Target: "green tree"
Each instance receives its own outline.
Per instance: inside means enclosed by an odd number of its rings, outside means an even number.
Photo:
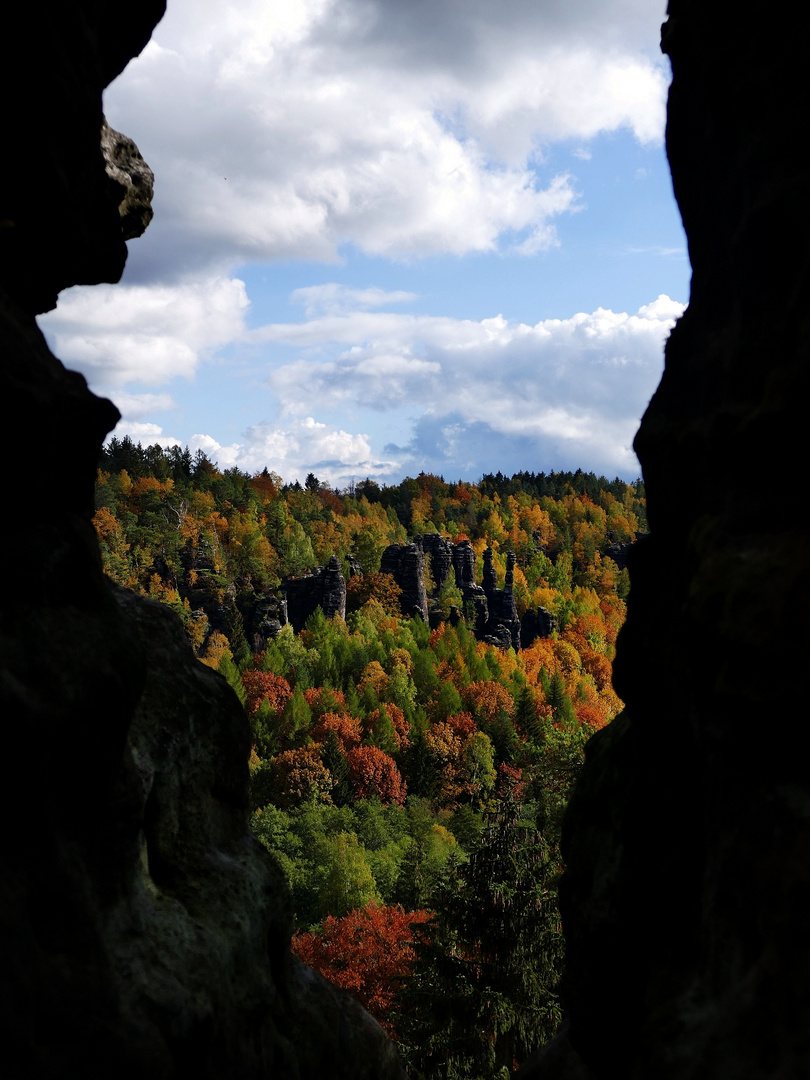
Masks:
[[[373,726],[368,738],[368,744],[379,749],[392,756],[398,752],[398,744],[393,724],[383,703],[376,710],[378,714],[374,721]]]
[[[323,743],[321,754],[321,760],[331,774],[333,786],[331,796],[336,806],[343,806],[349,804],[353,797],[353,789],[349,779],[349,771],[346,755],[334,731],[330,731]]]
[[[299,746],[303,745],[309,739],[309,732],[312,725],[312,712],[301,690],[296,688],[284,707],[281,719],[281,727],[284,733],[285,744]]]
[[[355,833],[340,832],[337,837],[327,837],[322,848],[326,871],[319,895],[322,916],[331,915],[342,917],[352,910],[372,903],[381,904],[381,899],[366,854]]]
[[[558,867],[545,842],[523,815],[518,771],[501,767],[498,808],[490,815],[479,845],[467,864],[459,866],[457,880],[440,889],[433,899],[435,916],[423,929],[416,945],[417,959],[404,990],[397,1025],[413,1080],[473,1080],[509,1068],[554,1036],[561,1015],[556,990],[562,961],[562,938],[556,899],[555,881]]]
[[[448,575],[443,584],[439,592],[438,597],[442,612],[445,618],[450,616],[451,607],[455,607],[459,612],[463,612],[464,606],[464,601],[461,589],[456,585],[455,569],[451,565]]]

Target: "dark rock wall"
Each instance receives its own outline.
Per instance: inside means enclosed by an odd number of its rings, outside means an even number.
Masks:
[[[476,561],[475,552],[469,540],[463,540],[453,546],[452,551],[453,564],[455,572],[457,586],[462,589],[475,585],[475,567]]]
[[[488,617],[484,631],[484,639],[507,648],[512,647],[518,650],[521,646],[521,622],[518,614],[513,592],[516,557],[512,551],[507,554],[507,563],[503,590],[498,589],[492,550],[488,547],[484,553],[483,588],[488,602]],[[536,622],[535,626],[541,625]]]
[[[529,618],[522,631],[513,594],[513,578],[516,559],[514,553],[508,553],[504,589],[498,589],[492,549],[487,548],[484,553],[483,586],[475,582],[476,553],[468,539],[455,544],[437,534],[428,534],[415,537],[414,543],[406,545],[389,545],[382,554],[380,569],[382,573],[390,574],[402,590],[401,609],[405,616],[419,616],[437,626],[443,617],[437,608],[430,612],[424,581],[425,558],[430,554],[432,571],[437,593],[445,583],[452,567],[466,607],[473,606],[475,613],[474,631],[479,638],[498,647],[520,649],[522,644],[530,644],[537,636],[548,636],[547,622],[540,618]],[[462,612],[456,611],[454,619],[462,618]]]
[[[416,540],[420,545],[426,557],[430,554],[432,576],[437,590],[441,589],[445,582],[453,565],[453,545],[448,539],[437,533],[433,533],[417,537]]]
[[[650,534],[630,552],[631,595],[615,667],[615,687],[628,706],[624,714],[589,743],[587,764],[567,820],[567,870],[561,893],[568,954],[567,994],[571,1044],[598,1078],[681,1080],[810,1076],[810,769],[800,748],[807,721],[805,685],[810,539],[796,496],[803,489],[810,339],[810,259],[809,180],[804,140],[810,108],[805,82],[807,13],[782,3],[751,12],[723,0],[671,0],[662,43],[673,64],[666,144],[693,265],[691,304],[667,343],[665,372],[635,439],[647,489]],[[573,1077],[581,1064],[562,1067],[537,1065],[539,1077]]]
[[[398,544],[389,545],[383,552],[381,557],[380,572],[391,575],[401,590],[400,607],[404,615],[421,617],[424,621],[428,621],[428,609],[426,589],[424,581],[425,559],[421,545],[417,542],[402,545]]]
[[[67,285],[118,279],[125,259],[124,235],[137,233],[148,219],[148,169],[125,136],[105,136],[118,180],[109,175],[101,149],[101,90],[145,44],[163,4],[144,0],[135,9],[99,0],[44,2],[5,9],[0,46],[0,79],[6,104],[0,184],[0,409],[7,433],[23,433],[24,475],[52,478],[46,493],[7,492],[0,513],[0,564],[6,568],[0,606],[0,711],[6,776],[0,788],[0,1029],[3,1075],[15,1080],[223,1078],[402,1078],[392,1043],[360,1006],[291,957],[289,901],[280,868],[253,839],[247,826],[249,732],[243,711],[224,680],[195,659],[179,622],[166,608],[111,586],[104,578],[92,523],[95,466],[101,442],[119,413],[51,355],[33,320]]]
[[[300,631],[317,607],[321,607],[327,619],[336,616],[346,618],[346,586],[338,557],[332,554],[328,565],[319,568],[313,573],[297,578],[286,579],[282,584],[283,604],[286,615],[296,632]]]
[[[99,135],[102,127],[101,91],[145,45],[165,8],[165,0],[144,0],[125,9],[106,0],[77,0],[27,5],[13,0],[3,8],[3,63],[0,67],[1,100],[10,103],[4,114],[3,154],[11,166],[0,171],[0,287],[34,314],[54,307],[58,291],[72,284],[119,280],[127,252],[119,220],[119,205],[125,192],[120,183],[106,172]]]

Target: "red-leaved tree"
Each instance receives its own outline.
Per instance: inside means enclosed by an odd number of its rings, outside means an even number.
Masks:
[[[345,753],[360,744],[363,734],[363,728],[360,720],[349,715],[341,715],[333,712],[323,714],[312,729],[311,736],[314,742],[319,743],[324,742],[330,733],[334,733]]]
[[[355,791],[356,798],[365,799],[376,794],[382,803],[404,804],[406,794],[406,786],[393,759],[383,751],[373,746],[360,746],[349,751],[347,755],[350,779]]]
[[[325,919],[321,933],[297,933],[290,943],[294,954],[336,985],[352,994],[391,1035],[395,1033],[390,1017],[397,991],[403,977],[409,972],[414,959],[413,940],[413,925],[426,922],[430,915],[425,911],[406,912],[399,906],[381,907],[371,904],[350,912],[339,920],[330,915]]]
[[[272,673],[259,670],[247,670],[241,675],[246,694],[248,712],[252,717],[264,700],[276,712],[281,712],[292,695],[292,691],[289,682],[285,679]]]

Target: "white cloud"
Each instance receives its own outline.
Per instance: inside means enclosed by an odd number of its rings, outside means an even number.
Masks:
[[[107,390],[132,382],[147,386],[162,385],[179,376],[192,377],[202,357],[242,335],[248,300],[241,280],[217,277],[161,286],[108,285],[72,288],[61,294],[56,310],[40,317],[39,323],[54,351],[68,367],[81,371],[95,387]],[[122,396],[116,393],[117,404]]]
[[[170,435],[165,435],[161,426],[154,423],[131,421],[124,415],[109,436],[120,439],[127,435],[136,443],[141,443],[144,447],[158,444],[165,448],[180,445],[180,440]]]
[[[303,480],[308,472],[315,471],[320,479],[337,486],[344,486],[353,478],[369,476],[385,477],[400,464],[393,460],[381,460],[373,451],[366,435],[354,434],[317,421],[308,416],[282,426],[266,424],[255,425],[245,432],[245,442],[222,446],[209,435],[194,435],[189,443],[191,450],[202,449],[210,459],[218,462],[221,468],[234,466],[252,473],[266,467],[282,476],[286,481]]]
[[[553,461],[570,452],[574,466],[602,459],[632,473],[631,434],[660,374],[662,339],[682,307],[662,298],[631,315],[601,309],[535,325],[511,323],[500,316],[466,320],[391,311],[417,299],[405,290],[325,284],[296,289],[290,300],[303,308],[305,320],[245,331],[248,298],[232,267],[283,259],[337,261],[356,253],[410,261],[433,255],[505,251],[531,256],[556,245],[559,218],[579,210],[579,178],[546,163],[553,143],[567,139],[574,159],[589,161],[593,136],[623,128],[647,144],[662,138],[666,79],[655,36],[662,15],[643,0],[354,0],[173,0],[154,40],[105,96],[110,123],[133,136],[157,174],[154,223],[132,247],[124,286],[69,290],[41,323],[56,352],[118,402],[132,436],[171,443],[172,397],[144,392],[196,374],[203,360],[234,343],[271,359],[268,387],[278,398],[282,424],[257,423],[235,442],[200,433],[188,442],[224,465],[275,469],[288,479],[314,469],[326,480],[447,466],[448,471],[497,468],[520,449],[519,469],[547,451]],[[276,410],[276,402],[259,403],[254,382],[238,404],[221,401],[229,432]],[[239,372],[228,375],[237,398]]]
[[[254,331],[254,339],[303,348],[299,359],[272,369],[268,380],[287,416],[303,415],[316,401],[321,411],[409,414],[412,418],[454,418],[442,424],[440,442],[455,455],[465,432],[484,431],[497,438],[553,447],[556,460],[611,462],[614,471],[633,472],[631,444],[639,420],[661,374],[664,340],[685,306],[663,295],[633,314],[603,309],[530,325],[510,323],[500,315],[479,321],[366,312],[316,317],[303,324],[277,324]],[[419,441],[418,433],[399,453],[411,458]],[[437,428],[429,425],[432,439],[437,440]]]
[[[115,394],[115,403],[121,413],[123,418],[133,421],[140,417],[153,415],[157,412],[164,412],[174,408],[177,404],[169,394],[158,394],[146,393],[136,394],[118,390]]]
[[[64,358],[93,377],[97,391],[109,388],[124,417],[115,434],[169,446],[180,441],[155,422],[155,414],[167,414],[163,426],[172,425],[173,396],[140,389],[192,374],[200,360],[219,346],[235,344],[251,349],[249,375],[229,374],[235,399],[247,397],[239,378],[251,379],[251,412],[280,414],[280,423],[263,422],[247,428],[241,440],[225,444],[206,432],[187,440],[225,467],[235,465],[250,472],[268,466],[290,480],[313,469],[332,483],[344,483],[353,475],[389,476],[422,468],[472,474],[498,467],[486,455],[497,452],[516,469],[545,454],[547,460],[578,465],[602,461],[606,470],[628,475],[635,472],[631,443],[640,418],[660,376],[664,340],[685,306],[663,295],[631,314],[602,308],[533,324],[510,322],[501,315],[475,320],[378,310],[415,299],[410,293],[375,288],[344,288],[333,283],[295,290],[293,297],[309,315],[300,323],[274,323],[248,331],[245,327],[246,296],[241,281],[220,279],[150,289],[134,286],[117,290],[122,311],[115,313],[108,290],[73,290],[43,322]],[[264,399],[256,396],[257,365],[266,364]]]
[[[538,176],[530,164],[550,142],[561,139],[587,140],[600,132],[629,127],[642,142],[662,138],[666,82],[663,65],[650,36],[657,23],[644,0],[606,5],[583,0],[537,4],[511,0],[494,6],[490,0],[393,3],[389,0],[290,0],[270,6],[265,0],[232,0],[226,5],[201,0],[174,0],[150,45],[106,94],[111,123],[133,136],[157,173],[156,218],[143,242],[133,247],[131,277],[164,277],[209,265],[225,268],[243,262],[289,258],[336,259],[340,246],[350,242],[367,252],[409,258],[429,254],[495,250],[505,236],[523,232],[517,248],[530,255],[555,243],[554,218],[575,207],[574,182],[563,174]]]
[[[533,326],[509,323],[501,315],[480,321],[366,312],[318,317],[301,324],[276,324],[252,331],[252,340],[298,346],[307,354],[274,369],[268,378],[285,411],[294,414],[309,410],[314,399],[326,410],[357,402],[379,411],[408,405],[437,412],[458,408],[468,420],[481,420],[506,430],[541,431],[560,406],[585,418],[594,410],[610,407],[616,415],[638,419],[660,375],[663,341],[684,306],[663,296],[632,315],[599,309],[592,313],[542,321]]]
[[[302,305],[308,318],[320,314],[340,314],[346,311],[381,307],[391,304],[409,303],[417,299],[416,294],[402,290],[386,291],[377,287],[370,287],[363,289],[352,288],[336,283],[328,283],[320,285],[298,288],[290,294],[291,303]]]

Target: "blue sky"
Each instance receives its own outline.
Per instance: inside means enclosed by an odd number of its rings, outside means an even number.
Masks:
[[[289,482],[313,472],[339,488],[367,476],[390,483],[423,470],[475,481],[485,472],[577,468],[633,479],[639,472],[631,440],[662,371],[664,340],[688,299],[689,264],[662,146],[668,65],[657,49],[662,10],[644,0],[263,0],[169,0],[169,11],[144,52],[107,91],[105,107],[110,124],[134,138],[156,174],[155,218],[145,236],[133,242],[122,284],[68,290],[40,323],[54,351],[122,410],[119,436],[204,449],[222,467],[274,470]]]

